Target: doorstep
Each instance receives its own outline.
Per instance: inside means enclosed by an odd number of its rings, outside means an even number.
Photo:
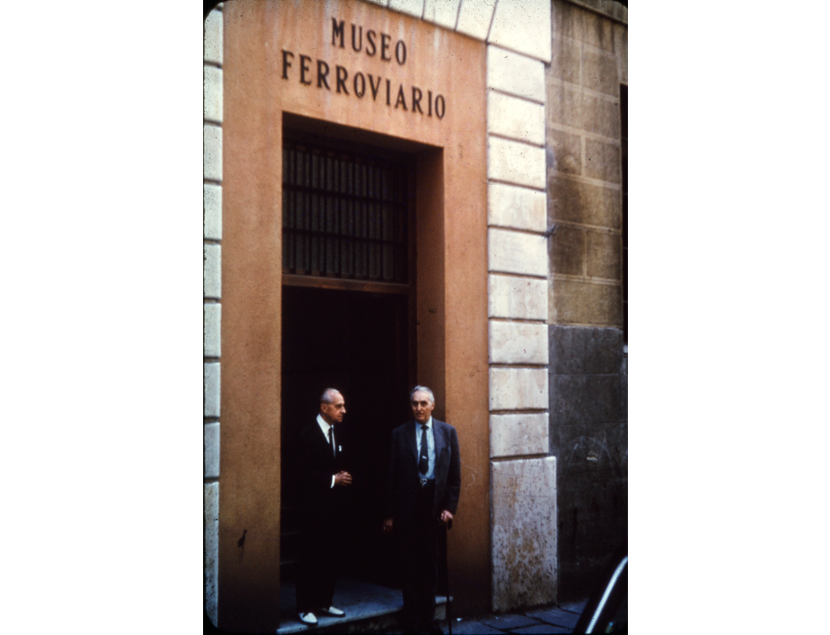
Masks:
[[[300,622],[295,605],[295,586],[293,582],[287,582],[280,586],[280,626],[276,631],[277,635],[306,632],[375,632],[392,627],[397,623],[402,612],[401,590],[354,579],[338,579],[333,602],[334,606],[345,611],[346,616],[341,618],[328,617],[318,615],[318,626],[308,626]],[[445,619],[446,600],[445,596],[436,596],[436,619]]]

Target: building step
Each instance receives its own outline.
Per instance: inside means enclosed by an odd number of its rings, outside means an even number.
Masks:
[[[380,632],[394,627],[400,622],[402,614],[402,600],[400,590],[354,579],[338,580],[333,602],[335,606],[345,611],[347,616],[340,618],[329,617],[317,615],[318,626],[307,626],[300,621],[295,609],[295,588],[293,582],[287,582],[281,585],[280,598],[280,626],[275,633],[279,635],[293,633],[310,632],[365,633]],[[436,596],[436,619],[444,620],[446,616],[446,596]]]

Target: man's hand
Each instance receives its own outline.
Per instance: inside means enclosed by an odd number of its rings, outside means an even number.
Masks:
[[[342,471],[335,475],[335,485],[346,486],[352,484],[352,477],[348,472]]]
[[[451,524],[453,519],[453,514],[447,510],[443,510],[440,516],[440,520],[442,524]]]
[[[392,532],[393,528],[393,520],[392,518],[388,518],[384,520],[383,525],[383,529],[384,533],[388,533]]]

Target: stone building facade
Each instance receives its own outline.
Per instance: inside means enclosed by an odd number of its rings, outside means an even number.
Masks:
[[[552,26],[553,60],[545,69],[548,220],[553,230],[550,242],[549,377],[552,454],[557,458],[559,579],[560,595],[586,592],[596,571],[627,533],[627,348],[624,331],[623,256],[623,152],[621,87],[627,87],[627,36],[626,9],[613,3],[584,4],[554,1]]]
[[[457,525],[450,534],[450,570],[459,611],[480,612],[549,603],[581,590],[625,534],[627,522],[626,349],[624,329],[624,144],[622,108],[627,97],[627,9],[611,0],[343,0],[328,2],[234,0],[218,5],[205,20],[204,298],[205,590],[207,615],[223,629],[265,631],[277,626],[280,577],[290,575],[291,528],[289,427],[308,402],[299,392],[329,375],[312,364],[317,339],[297,315],[314,320],[335,302],[355,318],[336,345],[367,344],[328,357],[354,415],[381,436],[405,417],[406,385],[427,384],[437,392],[436,416],[457,426],[463,457],[463,487]],[[355,204],[384,215],[400,199],[401,241],[379,235],[362,239],[343,220]],[[391,253],[405,254],[375,275],[346,258],[365,242],[370,264],[375,241],[380,264]],[[348,374],[375,364],[397,369],[362,382]],[[392,397],[379,405],[361,394],[386,380]],[[398,194],[371,194],[384,189],[390,165],[400,165]],[[312,246],[323,233],[340,255],[334,264]],[[313,206],[293,208],[297,200],[332,200],[315,226]],[[376,496],[367,488],[362,505],[371,512]],[[323,331],[338,329],[336,323],[318,322]]]

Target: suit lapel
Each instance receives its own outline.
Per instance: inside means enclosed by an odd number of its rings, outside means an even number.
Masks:
[[[415,435],[417,431],[417,423],[413,420],[408,427],[406,438],[407,442],[409,446],[414,460],[417,466],[418,461],[418,457],[417,446],[415,439]]]
[[[441,422],[433,418],[433,430],[435,454],[435,472],[437,477],[438,472],[439,462],[442,455],[442,451],[445,445],[443,430],[441,427]]]
[[[317,444],[320,446],[324,445],[328,448],[328,441],[319,424],[316,420],[314,424],[316,429],[316,433],[315,437],[317,440]]]
[[[327,456],[334,456],[331,445],[329,444],[327,436],[322,430],[318,422],[315,419],[314,426],[316,432],[315,437],[320,453],[325,452]],[[336,435],[336,430],[334,433],[336,443],[337,440]]]

